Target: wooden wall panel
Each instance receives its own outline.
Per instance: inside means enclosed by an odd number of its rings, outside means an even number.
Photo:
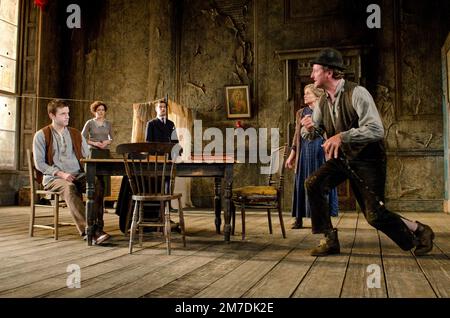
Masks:
[[[25,2],[22,26],[23,42],[22,46],[21,73],[21,82],[20,93],[24,97],[20,99],[20,120],[19,143],[19,170],[27,170],[26,153],[26,149],[31,147],[32,139],[35,131],[36,123],[36,111],[38,100],[36,99],[38,87],[37,77],[38,67],[36,61],[38,61],[39,35],[39,9],[34,5],[32,0],[26,0]]]

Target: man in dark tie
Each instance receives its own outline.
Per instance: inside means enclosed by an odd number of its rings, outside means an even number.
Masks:
[[[147,123],[146,132],[146,142],[169,142],[178,143],[178,138],[176,132],[175,125],[172,121],[167,118],[167,104],[166,100],[160,100],[155,103],[155,109],[158,116]]]
[[[178,143],[178,138],[176,133],[175,124],[167,118],[167,107],[168,103],[164,98],[155,102],[155,108],[157,115],[157,117],[147,122],[146,133],[145,138],[147,142],[167,142]],[[120,216],[119,224],[121,229],[124,233],[127,231],[126,224],[127,211],[129,210],[131,195],[131,190],[129,186],[128,179],[124,178],[122,182],[121,188],[116,209],[116,213]],[[159,202],[144,204],[144,212],[145,218],[157,218],[159,214]],[[171,221],[173,230],[179,231],[179,224]],[[144,230],[152,231],[154,228],[145,228]],[[170,207],[171,211],[174,210]]]
[[[147,122],[146,133],[146,142],[167,142],[178,143],[178,139],[174,122],[173,122],[167,118],[168,109],[167,108],[168,104],[166,99],[162,99],[155,102],[155,110],[157,114],[157,117]],[[152,217],[157,216],[159,213],[158,207],[159,203],[157,204],[155,203],[156,208],[149,206],[146,210],[146,217]],[[179,230],[179,224],[172,221],[171,220],[172,226],[175,230]],[[174,211],[171,206],[170,204],[170,210]]]

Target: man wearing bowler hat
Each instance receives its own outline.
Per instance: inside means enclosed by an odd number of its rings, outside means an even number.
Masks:
[[[371,95],[364,87],[344,79],[345,66],[340,52],[330,47],[322,50],[312,62],[312,78],[316,87],[324,89],[326,93],[315,108],[311,116],[302,118],[302,136],[306,138],[326,133],[328,139],[322,144],[328,161],[305,181],[305,186],[312,210],[312,234],[321,233],[326,236],[318,246],[311,251],[312,256],[322,256],[340,253],[337,229],[333,228],[329,213],[328,202],[325,194],[346,180],[350,180],[351,187],[368,223],[385,234],[404,250],[414,249],[414,254],[418,256],[424,255],[432,250],[434,234],[430,227],[419,222],[411,221],[386,209],[384,202],[384,196],[386,173],[386,157],[383,139],[384,129],[377,108]]]

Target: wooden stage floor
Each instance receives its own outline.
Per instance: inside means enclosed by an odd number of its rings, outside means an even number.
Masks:
[[[274,235],[268,234],[266,212],[249,212],[247,216],[247,238],[242,242],[240,234],[240,214],[237,215],[237,228],[230,244],[223,243],[223,235],[215,234],[214,213],[203,211],[186,211],[187,246],[183,249],[179,233],[172,236],[172,255],[167,256],[163,238],[155,233],[145,236],[143,249],[135,244],[135,253],[128,255],[128,240],[118,229],[118,217],[112,212],[105,214],[105,229],[113,236],[107,245],[89,247],[78,235],[75,227],[63,227],[60,232],[60,240],[54,241],[49,230],[37,229],[33,238],[28,237],[29,207],[0,207],[0,297],[96,297],[107,298],[111,297],[218,298],[279,298],[340,297],[409,298],[413,297],[448,298],[450,294],[450,215],[442,213],[403,213],[405,217],[419,220],[432,226],[436,234],[435,245],[430,256],[417,258],[410,252],[403,252],[383,234],[370,227],[360,213],[342,213],[332,220],[338,228],[341,247],[341,255],[318,258],[309,255],[309,250],[317,244],[321,236],[311,234],[309,219],[305,221],[306,228],[298,230],[289,229],[293,219],[286,213],[287,239],[282,239],[277,216],[273,214]],[[70,264],[77,264],[81,270],[81,288],[68,288],[66,282],[70,274],[67,270]],[[62,221],[71,221],[68,210],[63,208]]]

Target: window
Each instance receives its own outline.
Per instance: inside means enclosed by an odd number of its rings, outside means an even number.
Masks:
[[[16,86],[17,62],[18,23],[19,17],[19,0],[0,0],[0,169],[6,170],[15,169],[16,163],[16,150],[17,110],[17,90]]]

